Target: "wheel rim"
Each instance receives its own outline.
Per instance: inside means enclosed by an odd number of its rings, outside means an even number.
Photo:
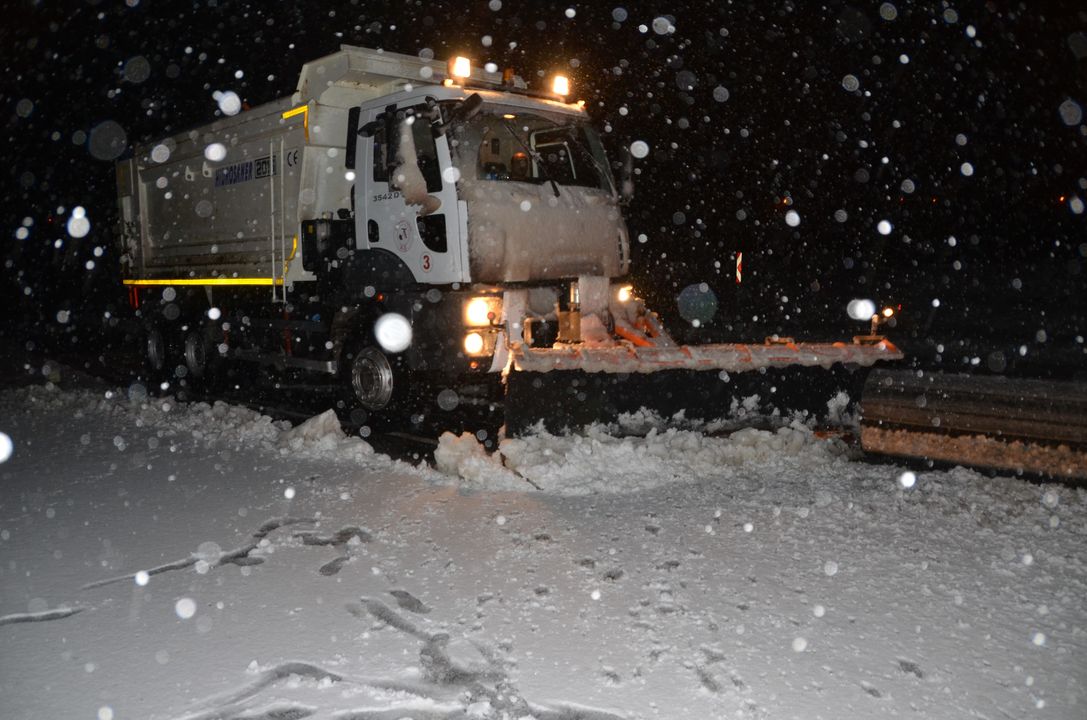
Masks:
[[[373,410],[385,407],[391,400],[394,388],[394,376],[392,367],[387,358],[382,352],[374,348],[364,348],[357,353],[353,361],[351,371],[351,385],[356,398],[365,408]]]
[[[191,333],[186,337],[184,353],[186,366],[194,377],[201,377],[204,373],[206,365],[206,347],[201,337],[195,333]]]
[[[161,332],[157,329],[151,329],[148,334],[146,344],[147,359],[150,366],[153,370],[158,371],[163,369],[165,362],[165,343]]]

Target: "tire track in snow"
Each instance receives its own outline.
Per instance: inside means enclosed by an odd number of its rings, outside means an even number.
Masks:
[[[13,624],[37,622],[42,622],[67,618],[79,613],[86,609],[85,607],[76,607],[74,608],[59,608],[52,610],[29,613],[18,613],[0,616],[0,626],[4,625]]]
[[[251,536],[257,542],[251,542],[237,548],[222,552],[212,566],[219,567],[227,564],[244,565],[253,565],[263,563],[263,558],[252,558],[248,555],[260,546],[260,542],[275,530],[290,525],[305,523],[316,523],[317,519],[309,518],[280,517],[266,520]],[[187,557],[144,570],[91,582],[81,586],[80,590],[89,590],[125,581],[133,581],[142,572],[149,577],[174,570],[184,569],[193,566],[203,558],[198,554],[193,554]]]
[[[312,688],[335,692],[332,703],[367,692],[371,697],[372,706],[332,711],[330,716],[338,720],[398,720],[409,717],[418,720],[462,720],[467,717],[530,717],[536,720],[627,720],[625,715],[565,701],[529,702],[507,676],[506,667],[513,663],[500,657],[494,649],[466,638],[453,639],[447,632],[435,632],[409,619],[376,598],[362,597],[358,603],[350,603],[346,609],[354,616],[401,632],[421,642],[417,666],[423,673],[408,669],[392,677],[352,678],[308,662],[284,662],[261,672],[259,676],[235,689],[211,696],[173,720],[301,720],[318,712],[316,707],[283,699],[283,692],[307,680],[307,699],[313,700]],[[261,704],[260,697],[269,690],[278,694],[274,704]],[[397,591],[395,598],[409,597],[408,605],[419,601],[405,591]]]
[[[355,526],[345,526],[332,535],[320,535],[315,532],[307,532],[295,533],[294,537],[302,540],[303,544],[309,546],[331,546],[339,551],[340,555],[320,567],[318,571],[322,576],[331,576],[337,574],[352,558],[348,549],[352,544],[369,543],[372,539],[372,535],[368,530]]]
[[[245,717],[263,717],[259,714],[254,716],[248,706],[248,701],[267,688],[281,682],[296,678],[308,679],[331,686],[342,681],[342,676],[313,664],[305,662],[285,662],[261,672],[257,678],[236,689],[212,696],[200,702],[195,710],[179,717],[175,720],[220,720],[238,716],[244,713]],[[263,716],[277,718],[283,717],[294,718],[301,718],[313,713],[314,709],[307,706],[295,705],[281,705],[277,708],[265,708]],[[307,715],[291,714],[307,709]],[[269,714],[272,710],[281,714]]]
[[[465,705],[451,713],[430,715],[426,717],[449,718],[476,715],[485,708],[487,715],[518,717],[527,716],[542,720],[621,720],[625,716],[569,702],[532,703],[526,700],[509,678],[504,667],[507,663],[490,647],[464,638],[478,656],[467,661],[461,657],[455,657],[450,647],[453,641],[447,632],[430,633],[378,600],[362,596],[360,605],[349,605],[347,610],[357,617],[365,618],[366,614],[391,627],[422,641],[419,658],[424,682],[446,688],[460,688],[458,696]],[[397,717],[394,708],[379,714],[372,711],[338,715],[338,720],[380,720]],[[399,602],[402,597],[394,592]]]

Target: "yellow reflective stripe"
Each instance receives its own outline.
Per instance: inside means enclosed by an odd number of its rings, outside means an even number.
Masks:
[[[309,142],[308,105],[303,105],[283,112],[280,117],[285,120],[301,114],[303,117],[304,136],[307,143]]]
[[[283,278],[225,278],[219,277],[214,278],[150,279],[124,279],[122,284],[133,286],[167,286],[171,285],[206,286],[229,286],[233,285],[244,286],[256,286],[283,285]]]

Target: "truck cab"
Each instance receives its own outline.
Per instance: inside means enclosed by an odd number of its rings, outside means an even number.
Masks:
[[[355,172],[355,235],[359,249],[388,251],[396,255],[419,284],[547,282],[586,275],[616,277],[628,272],[629,236],[618,207],[618,192],[599,138],[580,106],[504,92],[436,86],[360,106]],[[405,162],[418,168],[423,185],[412,199],[397,182],[397,168]],[[470,113],[459,112],[467,103],[473,107]],[[410,143],[397,142],[410,133]]]

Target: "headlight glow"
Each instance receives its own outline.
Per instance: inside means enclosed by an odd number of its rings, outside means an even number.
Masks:
[[[501,298],[497,296],[484,296],[472,298],[465,304],[464,319],[465,325],[469,327],[489,327],[501,315]]]
[[[627,303],[634,297],[633,292],[633,286],[627,285],[619,288],[617,294],[617,298],[620,303]]]
[[[477,355],[482,352],[485,344],[482,334],[475,332],[471,332],[466,335],[464,341],[464,349],[467,355]]]
[[[552,92],[557,95],[564,96],[568,95],[570,91],[570,83],[568,77],[561,75],[557,75],[553,77],[552,86]]]
[[[466,311],[466,317],[469,325],[474,326],[484,326],[489,324],[489,320],[488,316],[490,309],[488,302],[483,298],[474,298],[467,304]]]

